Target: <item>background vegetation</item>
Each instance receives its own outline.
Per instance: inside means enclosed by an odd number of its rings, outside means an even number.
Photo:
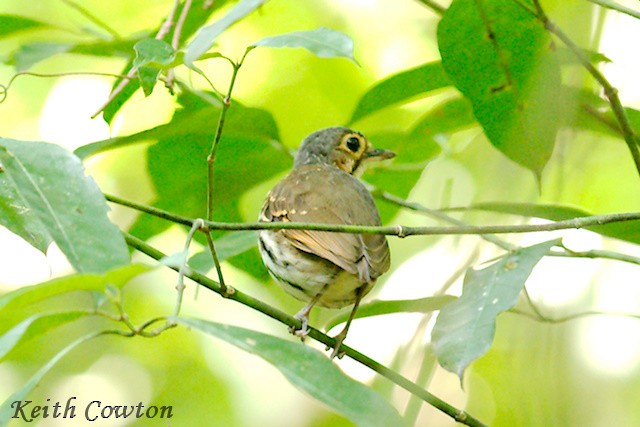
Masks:
[[[173,405],[173,419],[104,419],[94,425],[424,425],[483,424],[499,426],[638,425],[640,340],[638,276],[640,225],[637,56],[628,42],[639,34],[637,3],[599,1],[456,0],[452,2],[364,0],[336,1],[95,1],[47,0],[32,2],[5,0],[0,4],[0,166],[0,358],[0,425],[24,425],[11,417],[10,403],[24,398],[46,404],[78,396],[78,408],[95,399],[110,404]],[[369,296],[346,341],[346,357],[330,363],[322,351],[330,339],[322,333],[344,320],[348,311],[317,310],[311,316],[312,338],[302,345],[286,332],[301,304],[286,295],[268,276],[257,254],[255,230],[235,231],[256,220],[265,193],[289,170],[295,148],[307,133],[332,125],[348,125],[361,131],[377,146],[396,151],[396,159],[365,173],[381,212],[389,236],[393,267]],[[196,218],[206,218],[227,290],[223,287],[204,232],[192,228]],[[39,425],[83,425],[83,420],[45,419]],[[175,288],[186,274],[186,288],[178,314]],[[183,249],[192,233],[189,257]]]

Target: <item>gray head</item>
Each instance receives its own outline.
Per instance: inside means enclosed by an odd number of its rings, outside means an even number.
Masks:
[[[314,132],[305,138],[299,148],[294,163],[294,168],[311,164],[324,164],[333,165],[350,174],[356,174],[364,163],[373,160],[381,160],[395,157],[395,152],[374,148],[360,132],[344,127],[331,127]]]

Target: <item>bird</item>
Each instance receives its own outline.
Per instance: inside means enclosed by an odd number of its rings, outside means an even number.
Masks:
[[[386,236],[378,234],[360,234],[288,229],[266,229],[259,232],[259,249],[263,262],[270,274],[288,294],[308,304],[293,317],[301,321],[301,329],[291,328],[290,331],[304,340],[308,332],[309,313],[313,307],[340,308],[353,304],[353,308],[343,330],[336,335],[331,358],[343,354],[339,351],[362,298],[373,288],[377,279],[390,268],[390,254]],[[371,194],[358,178],[366,165],[373,161],[389,159],[396,155],[392,151],[376,148],[360,132],[344,127],[329,127],[312,133],[303,140],[294,159],[293,169],[267,195],[259,216],[259,222],[279,223],[296,222],[377,226],[382,225],[379,212]]]

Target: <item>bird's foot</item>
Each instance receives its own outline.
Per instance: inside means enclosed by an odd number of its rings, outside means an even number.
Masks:
[[[301,311],[294,316],[295,319],[300,320],[302,324],[300,329],[293,326],[289,327],[289,332],[294,335],[299,337],[303,342],[310,331],[308,327],[308,314]]]

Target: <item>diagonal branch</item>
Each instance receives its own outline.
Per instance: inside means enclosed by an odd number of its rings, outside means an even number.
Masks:
[[[477,427],[484,426],[484,424],[464,411],[456,408],[394,371],[359,352],[343,344],[340,349],[349,357],[378,373],[413,394],[419,397],[429,404],[450,416],[457,421],[464,424]],[[301,321],[249,295],[235,289],[231,292],[225,292],[219,283],[202,274],[192,271],[187,271],[185,276],[226,298],[239,302],[291,327],[301,328]],[[156,260],[163,259],[166,255],[132,235],[125,234],[125,239],[128,245]],[[310,332],[308,336],[330,347],[335,345],[334,339],[314,328],[309,328]],[[171,266],[176,272],[180,268]]]

